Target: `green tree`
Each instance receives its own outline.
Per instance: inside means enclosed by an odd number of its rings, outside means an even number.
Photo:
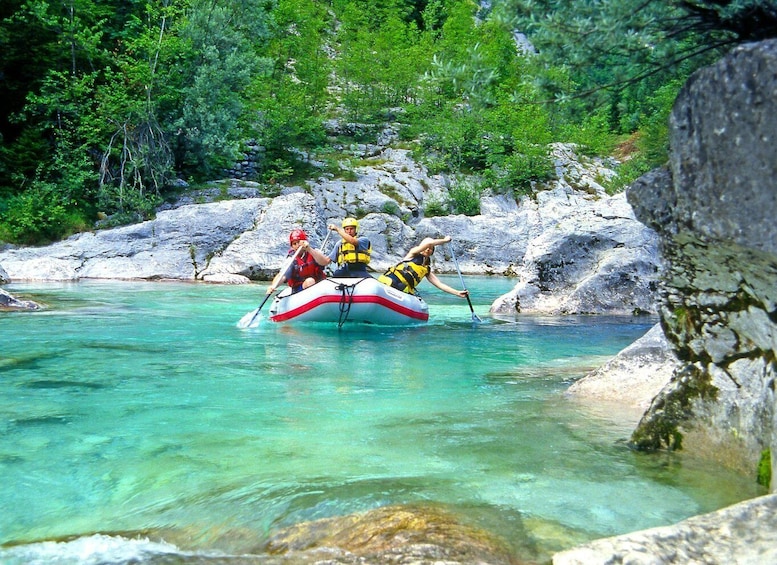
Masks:
[[[322,123],[331,101],[328,89],[332,65],[330,54],[332,50],[331,16],[325,5],[304,0],[280,0],[273,13],[272,34],[265,53],[269,63],[253,76],[246,94],[247,106],[244,131],[265,149],[265,157],[260,175],[268,181],[279,181],[291,176],[300,166],[297,150],[309,150],[324,143],[325,139]]]
[[[579,117],[588,114],[593,106],[610,104],[611,126],[622,131],[634,128],[641,113],[639,102],[648,93],[677,78],[683,79],[694,70],[718,58],[727,49],[739,42],[777,36],[777,3],[773,0],[655,0],[647,2],[640,0],[600,0],[596,1],[556,0],[503,0],[497,5],[502,17],[513,20],[516,27],[527,32],[546,63],[569,66],[573,81],[569,88],[557,83],[556,95],[586,100],[567,107]]]
[[[269,13],[272,6],[270,0],[259,2],[224,0],[191,0],[187,11],[176,30],[184,45],[182,57],[171,65],[167,76],[178,75],[181,86],[181,101],[171,108],[171,114],[165,122],[172,134],[176,169],[187,175],[208,177],[230,164],[238,154],[243,133],[239,126],[243,123],[242,117],[246,109],[245,93],[254,75],[263,71],[270,62],[259,56],[257,46],[269,39]]]
[[[25,133],[14,140],[17,146],[5,147],[3,154],[18,156],[26,149],[17,144],[38,140],[35,146],[42,150],[33,172],[32,167],[23,163],[5,179],[16,185],[6,189],[6,193],[25,191],[23,198],[10,198],[3,204],[6,209],[5,231],[21,241],[34,242],[36,230],[35,221],[40,222],[39,237],[44,240],[63,236],[83,228],[94,211],[92,205],[96,189],[96,165],[100,138],[105,129],[96,112],[98,107],[93,95],[106,59],[104,26],[110,7],[104,3],[80,0],[56,4],[40,3],[22,4],[4,23],[20,22],[32,29],[43,30],[50,43],[47,52],[50,56],[47,70],[30,81],[24,108],[13,118],[25,123]],[[38,206],[43,214],[33,214],[25,212],[31,204]],[[61,49],[54,49],[53,44],[59,44]]]
[[[421,37],[413,10],[402,2],[389,2],[380,6],[371,6],[368,11],[356,8],[363,3],[354,3],[344,9],[337,38],[339,47],[336,68],[341,101],[349,119],[355,121],[371,121],[384,119],[384,109],[399,105],[411,98],[419,77],[425,71],[428,51],[421,45]]]

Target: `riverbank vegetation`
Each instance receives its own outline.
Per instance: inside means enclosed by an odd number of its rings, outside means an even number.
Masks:
[[[0,124],[0,240],[13,243],[45,243],[91,227],[99,217],[114,225],[148,218],[181,178],[191,184],[221,178],[244,154],[248,143],[258,151],[252,179],[268,186],[299,181],[311,173],[311,156],[335,169],[348,143],[374,142],[384,123],[398,124],[400,139],[433,171],[465,176],[451,203],[434,203],[441,211],[467,212],[482,192],[527,194],[553,173],[547,146],[553,142],[574,142],[589,154],[618,157],[623,163],[615,190],[666,159],[668,114],[676,93],[690,73],[713,60],[737,42],[774,36],[777,9],[772,1],[722,0],[652,1],[495,0],[486,7],[467,0],[64,0],[7,0],[0,10],[0,72],[3,100]],[[332,120],[355,125],[336,136],[325,125]]]

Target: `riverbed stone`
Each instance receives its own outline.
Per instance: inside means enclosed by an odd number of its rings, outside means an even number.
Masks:
[[[461,523],[454,515],[443,508],[431,505],[396,505],[378,508],[362,513],[301,523],[285,529],[272,536],[262,550],[268,554],[285,557],[294,563],[321,563],[325,555],[325,562],[335,565],[356,564],[368,565],[399,564],[492,565],[519,565],[523,562],[511,554],[505,543],[486,531]]]
[[[0,289],[0,310],[38,310],[42,308],[40,304],[31,300],[20,299],[14,296],[2,289]]]

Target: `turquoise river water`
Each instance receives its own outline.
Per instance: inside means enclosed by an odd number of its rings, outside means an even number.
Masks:
[[[556,551],[583,541],[671,523],[761,494],[752,477],[739,476],[678,454],[648,455],[633,452],[625,445],[634,424],[612,414],[587,410],[563,395],[569,384],[645,333],[655,319],[600,317],[492,317],[488,305],[515,282],[506,278],[467,277],[480,324],[473,323],[467,302],[422,284],[431,319],[424,327],[393,328],[349,325],[342,327],[276,325],[262,318],[257,328],[239,329],[236,322],[261,302],[266,285],[227,286],[157,282],[16,283],[5,287],[11,293],[47,304],[42,312],[0,314],[0,563],[151,563],[160,555],[176,555],[175,563],[202,562],[210,555],[244,554],[247,547],[256,548],[278,529],[300,522],[363,511],[389,504],[435,502],[503,538],[520,556],[545,562]],[[165,532],[164,543],[154,543],[154,532]],[[459,278],[441,277],[458,288]]]

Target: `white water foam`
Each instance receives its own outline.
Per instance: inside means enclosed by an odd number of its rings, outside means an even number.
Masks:
[[[174,545],[163,542],[153,542],[147,539],[131,539],[119,536],[109,536],[101,533],[64,542],[48,541],[0,549],[0,563],[7,565],[99,565],[130,563],[140,563],[154,556],[167,555],[185,556],[190,554],[181,551]]]

